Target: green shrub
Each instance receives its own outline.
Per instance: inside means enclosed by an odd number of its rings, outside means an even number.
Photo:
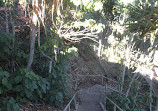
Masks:
[[[1,49],[0,57],[0,61],[3,61],[3,63],[0,63],[0,67],[4,67],[0,69],[0,110],[4,111],[7,110],[13,110],[18,111],[19,109],[18,103],[29,101],[38,103],[43,102],[44,102],[53,106],[55,106],[62,107],[65,100],[68,100],[69,96],[69,89],[70,83],[69,78],[66,73],[68,68],[66,61],[69,58],[74,55],[75,56],[77,50],[73,47],[68,50],[69,47],[68,47],[63,44],[63,40],[61,40],[59,44],[56,45],[56,43],[51,44],[51,48],[49,45],[45,44],[43,46],[40,50],[36,50],[34,58],[34,62],[32,66],[33,71],[23,68],[26,64],[26,60],[28,55],[25,53],[28,53],[28,43],[20,42],[19,41],[17,37],[15,41],[15,38],[10,34],[4,33],[0,33],[0,51]],[[57,57],[58,57],[58,61],[54,61],[53,64],[52,68],[52,72],[50,75],[48,72],[48,62],[47,58],[43,57],[43,56],[40,51],[42,50],[43,51],[50,56],[54,57],[54,51],[52,51],[52,47],[58,48],[61,50]],[[54,39],[50,41],[52,43],[51,41],[55,41]]]
[[[0,55],[0,59],[7,60],[8,58],[8,56],[10,56],[12,52],[12,45],[15,40],[14,36],[11,34],[6,33],[2,32],[0,34],[0,51],[1,51]]]
[[[53,106],[56,106],[61,108],[62,107],[63,107],[64,100],[67,100],[69,96],[69,90],[68,86],[70,86],[69,83],[69,81],[65,80],[69,78],[67,76],[63,74],[59,74],[59,75],[56,76],[56,75],[51,79],[50,83],[50,87],[51,87],[47,94],[45,98],[45,101],[47,101],[47,103]]]
[[[42,76],[37,75],[31,71],[30,71],[26,69],[21,69],[17,71],[12,74],[11,74],[7,72],[2,70],[2,68],[1,67],[0,74],[0,99],[11,97],[11,96],[18,101],[25,102],[27,100],[38,102],[40,101],[50,88],[50,85],[47,79],[40,77]],[[4,99],[1,104],[5,104],[3,103],[8,102],[7,104],[12,104],[14,108],[13,99],[13,98],[11,99]],[[5,107],[5,105],[1,105],[1,107]]]
[[[131,97],[127,97],[129,98],[120,95],[114,92],[108,95],[108,97],[112,100],[125,111],[145,111],[145,110],[141,108],[141,106],[137,103],[135,98]],[[106,103],[108,104],[106,105],[111,106],[111,103],[109,102]]]
[[[0,66],[0,101],[1,99],[0,104],[0,111],[13,111],[11,110],[18,111],[19,109],[19,107],[17,103],[13,98],[9,98],[10,92],[11,94],[13,89],[14,89],[13,85],[10,81],[11,77],[10,79],[11,74],[9,72],[5,71],[4,72]]]
[[[0,68],[0,94],[4,94],[12,90],[12,85],[9,81],[10,77],[10,73],[6,72],[8,71],[3,71],[1,67]]]
[[[48,77],[44,78],[27,69],[20,69],[11,74],[7,72],[2,70],[2,68],[0,68],[0,99],[2,100],[0,103],[0,109],[5,109],[9,107],[9,108],[14,109],[18,109],[19,107],[17,103],[18,102],[25,102],[28,100],[34,102],[39,102],[43,101],[53,106],[55,106],[62,107],[63,105],[64,100],[67,100],[69,96],[69,83],[67,75],[62,71],[58,69],[58,71],[56,70],[58,72],[55,72]]]
[[[40,76],[27,69],[20,69],[20,70],[14,73],[11,81],[14,86],[13,93],[14,91],[17,95],[16,99],[22,101],[27,100],[25,99],[38,102],[38,101],[44,97],[42,96],[48,92],[46,91],[50,89],[50,85],[48,81],[46,80],[48,79],[43,78]],[[20,94],[17,94],[18,93]]]
[[[10,98],[6,99],[8,98],[3,98],[1,102],[0,100],[0,111],[19,111],[20,109],[20,108],[18,104],[15,100],[16,99],[13,99],[12,97]]]
[[[0,52],[1,50],[0,55],[0,66],[2,67],[9,72],[13,72],[13,69],[14,71],[17,67],[20,68],[18,67],[23,67],[27,64],[26,63],[28,57],[27,53],[28,55],[29,49],[28,51],[29,44],[24,41],[22,43],[22,40],[18,40],[18,38],[15,38],[12,34],[3,32],[1,32],[0,35]]]

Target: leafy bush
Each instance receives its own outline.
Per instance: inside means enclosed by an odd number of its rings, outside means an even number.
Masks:
[[[14,111],[12,110],[17,111],[21,110],[20,109],[18,103],[14,100],[16,99],[11,98],[7,99],[8,98],[3,98],[1,102],[0,100],[0,111]]]
[[[120,95],[115,92],[112,93],[107,96],[110,98],[119,106],[125,111],[146,111],[140,107],[138,103],[137,103],[135,98],[131,97],[126,98],[126,97]],[[106,105],[111,106],[111,103],[109,102],[106,103],[108,104]]]
[[[69,92],[68,87],[69,82],[65,73],[59,69],[48,77],[44,78],[27,69],[20,69],[15,72],[12,74],[6,71],[3,71],[1,67],[0,69],[0,99],[2,100],[0,103],[0,109],[6,109],[6,107],[8,111],[11,109],[16,109],[16,111],[19,107],[17,103],[18,102],[26,102],[26,100],[28,100],[36,102],[44,101],[53,106],[55,106],[62,107],[64,100],[67,99]]]
[[[65,99],[66,101],[69,97],[69,93],[70,95],[69,91],[70,81],[68,80],[68,76],[66,74],[62,73],[60,73],[56,72],[56,73],[51,74],[50,87],[51,87],[47,94],[45,98],[45,101],[47,101],[47,103],[53,106],[56,106],[61,108],[62,106],[63,108],[63,103]]]
[[[27,100],[35,101],[38,102],[47,92],[50,88],[50,85],[47,79],[43,78],[38,75],[37,75],[31,71],[30,71],[26,69],[21,69],[15,72],[11,75],[11,74],[7,72],[2,70],[2,68],[1,67],[0,76],[0,98],[3,99],[1,107],[5,107],[5,104],[12,104],[6,107],[18,107],[14,99],[13,98],[9,99],[8,98],[8,97],[13,96],[18,101],[25,102]],[[14,106],[15,105],[17,106]]]
[[[15,39],[13,35],[11,34],[1,32],[0,35],[0,48],[1,52],[0,55],[0,59],[7,60],[9,55],[11,55],[12,50],[10,49],[12,49],[12,45],[10,44],[14,43],[12,42],[16,40]]]
[[[3,71],[1,67],[0,68],[0,94],[4,94],[10,91],[11,89],[12,91],[12,85],[9,81],[10,75],[11,74],[6,71]]]
[[[34,62],[32,66],[33,71],[23,68],[26,64],[26,60],[28,55],[26,54],[28,50],[28,42],[27,44],[23,42],[19,42],[18,38],[15,39],[13,35],[5,33],[0,33],[0,51],[1,49],[0,57],[0,61],[4,61],[0,63],[0,110],[5,110],[9,111],[13,110],[17,111],[20,109],[18,105],[18,103],[28,101],[40,103],[40,102],[44,102],[54,106],[62,107],[65,100],[69,99],[69,88],[70,84],[69,79],[66,74],[68,66],[67,67],[66,60],[72,56],[77,56],[77,50],[75,47],[71,48],[68,51],[68,47],[64,45],[64,41],[62,40],[57,44],[53,38],[52,38],[48,41],[50,41],[49,45],[45,44],[41,45],[41,49],[40,47],[39,50],[36,50],[34,58],[35,58]],[[52,47],[56,48],[55,49],[55,50],[60,49],[57,57],[58,61],[54,61],[53,64],[52,68],[52,72],[50,75],[48,72],[48,62],[47,58],[43,57],[43,56],[40,51],[42,50],[43,52],[52,57],[56,54],[52,51]],[[7,66],[2,66],[5,64]]]
[[[9,98],[8,96],[11,92],[13,88],[13,86],[10,82],[10,75],[11,77],[10,73],[6,72],[8,71],[3,71],[1,67],[0,68],[0,101],[1,99],[0,104],[0,111],[2,110],[3,111],[11,111],[13,110],[18,111],[19,109],[19,107],[17,103],[13,98]]]
[[[23,40],[19,40],[13,36],[13,35],[9,33],[1,32],[0,35],[0,52],[1,50],[0,57],[0,66],[2,67],[9,72],[13,72],[13,70],[15,70],[18,66],[18,68],[20,67],[24,67],[26,63],[28,55],[25,53],[28,53],[28,46],[29,44],[24,42],[20,42]]]
[[[43,78],[40,76],[27,69],[20,69],[20,70],[16,72],[13,74],[11,82],[14,86],[14,87],[13,91],[17,93],[18,93],[16,99],[21,101],[25,101],[27,99],[32,101],[36,101],[36,102],[40,100],[41,98],[42,100],[43,95],[46,94],[48,89],[50,89],[50,85],[48,81],[46,80],[48,79]]]

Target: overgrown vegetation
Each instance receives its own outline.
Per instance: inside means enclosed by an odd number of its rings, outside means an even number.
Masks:
[[[118,94],[113,92],[113,93],[109,95],[110,99],[111,99],[116,103],[117,103],[118,106],[122,106],[120,107],[125,111],[145,111],[150,109],[148,109],[150,107],[147,107],[147,109],[146,110],[144,106],[143,107],[139,106],[137,99],[134,97],[129,97],[127,98]],[[111,105],[108,101],[108,106],[112,105],[112,103]],[[112,110],[114,109],[110,109],[108,110]]]
[[[158,73],[157,69],[158,65],[157,59],[158,29],[158,2],[155,0],[140,0],[126,5],[120,1],[110,0],[53,0],[49,1],[41,0],[33,0],[30,2],[26,0],[15,1],[0,1],[0,6],[2,9],[0,16],[3,22],[1,27],[4,31],[0,33],[0,110],[17,111],[20,109],[19,104],[28,102],[41,103],[45,103],[57,107],[62,108],[64,104],[70,98],[71,77],[67,75],[68,65],[67,61],[76,57],[78,57],[77,48],[75,47],[76,43],[87,46],[83,52],[94,51],[98,57],[99,62],[105,71],[104,61],[115,64],[119,64],[119,67],[116,68],[117,72],[113,75],[111,69],[104,76],[116,76],[121,86],[120,91],[124,96],[113,93],[109,95],[110,98],[126,111],[143,110],[141,109],[148,110],[154,109],[156,102],[155,100],[158,96],[157,79]],[[20,24],[27,26],[27,29],[23,29],[25,34],[17,35],[22,31],[21,27],[24,28]],[[141,104],[143,103],[150,104],[148,108]],[[146,87],[144,89],[144,83],[147,79]],[[147,92],[142,95],[140,94],[142,91]],[[25,20],[19,19],[20,17]]]
[[[57,63],[53,63],[53,68],[52,66],[53,71],[50,73],[48,73],[48,67],[47,62],[45,59],[41,60],[41,54],[36,56],[36,61],[40,60],[40,65],[39,62],[35,62],[33,67],[36,73],[26,68],[23,68],[26,63],[27,55],[26,53],[27,51],[24,46],[26,45],[25,43],[18,45],[18,41],[15,39],[13,35],[5,33],[1,33],[1,46],[2,44],[1,54],[0,61],[1,59],[0,78],[0,109],[9,111],[14,110],[16,111],[20,109],[18,103],[21,102],[27,102],[28,100],[34,102],[45,102],[53,106],[63,107],[63,102],[68,100],[67,99],[71,96],[69,96],[69,88],[71,84],[68,75],[66,74],[67,70],[67,66],[65,65],[66,61],[66,58],[70,58],[70,53],[72,57],[74,55],[71,52],[77,53],[72,48],[68,53],[68,47],[64,48],[63,49],[63,53],[58,56],[58,61]],[[37,49],[37,53],[39,54],[40,53]],[[36,65],[40,66],[38,67],[34,67]],[[42,48],[39,49],[42,50]],[[39,68],[42,67],[41,69]]]

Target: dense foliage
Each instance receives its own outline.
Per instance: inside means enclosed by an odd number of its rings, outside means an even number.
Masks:
[[[26,56],[25,47],[26,49],[25,44],[21,44],[16,46],[16,44],[18,41],[13,38],[15,37],[10,34],[5,33],[1,33],[1,44],[2,46],[0,60],[1,60],[0,77],[0,98],[2,101],[0,102],[0,106],[1,110],[6,110],[11,111],[13,108],[15,111],[19,110],[18,102],[27,102],[28,100],[34,102],[40,102],[44,101],[49,104],[53,106],[58,106],[62,107],[63,103],[63,101],[68,99],[69,97],[69,93],[70,79],[68,79],[68,77],[66,73],[67,67],[65,66],[66,60],[63,60],[69,57],[69,53],[70,53],[74,50],[73,49],[67,53],[67,57],[62,54],[58,56],[58,63],[53,63],[53,71],[50,75],[47,70],[48,65],[43,65],[48,63],[44,60],[41,60],[41,56],[36,55],[36,59],[41,61],[40,64],[35,62],[34,64],[39,66],[40,67],[33,69],[37,72],[35,73],[29,69],[23,68],[23,67],[25,63],[27,55]],[[12,64],[8,64],[6,63],[11,62]],[[63,49],[63,53],[65,53],[66,55],[66,53]],[[38,73],[39,71],[39,74],[35,74]],[[7,59],[10,58],[12,59]],[[42,67],[41,69],[39,68]]]
[[[120,65],[116,69],[115,75],[111,75],[112,71],[106,76],[116,76],[118,79],[122,88],[121,92],[126,92],[126,96],[121,96],[115,93],[109,95],[110,98],[126,111],[135,111],[144,109],[148,110],[150,109],[145,107],[138,101],[147,101],[152,109],[155,102],[152,98],[156,99],[153,95],[149,85],[144,89],[140,89],[144,85],[140,76],[136,75],[134,71],[140,66],[144,66],[150,69],[156,66],[154,56],[157,49],[158,39],[158,2],[155,0],[137,0],[130,4],[125,5],[119,1],[113,0],[54,0],[50,1],[46,0],[34,0],[30,3],[26,0],[20,0],[19,3],[15,0],[14,2],[11,0],[3,2],[0,0],[0,6],[3,7],[4,12],[3,13],[5,20],[4,28],[7,32],[0,32],[0,101],[0,110],[17,111],[20,109],[19,104],[29,102],[42,103],[46,103],[52,106],[56,106],[62,108],[64,102],[68,100],[70,96],[71,78],[67,75],[68,65],[67,61],[78,56],[77,49],[75,45],[79,47],[82,45],[87,47],[82,53],[87,52],[88,48],[90,47],[90,51],[94,51],[94,55],[98,55],[100,65],[104,68],[102,65],[104,60],[111,63]],[[24,29],[24,34],[18,35],[21,30],[20,24],[25,24],[29,30]],[[147,92],[140,98],[135,93],[143,91]],[[20,21],[18,16],[25,18],[24,21]],[[19,27],[20,31],[14,30]],[[28,31],[29,34],[25,34]],[[109,106],[112,105],[108,103]]]
[[[145,108],[138,105],[140,104],[137,104],[136,98],[132,97],[129,97],[127,98],[118,94],[113,92],[113,93],[109,95],[110,99],[111,99],[119,106],[125,111],[138,111],[142,110],[140,111],[150,110],[148,109],[149,107],[147,109],[143,109]],[[110,104],[108,101],[108,106],[110,106]],[[111,110],[113,109],[108,109]]]

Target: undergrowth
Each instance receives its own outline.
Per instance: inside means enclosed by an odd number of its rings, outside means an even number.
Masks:
[[[23,40],[20,40],[16,39],[13,35],[5,33],[0,33],[0,51],[1,49],[0,58],[0,111],[19,111],[20,109],[19,104],[28,102],[39,103],[43,103],[60,108],[62,108],[65,100],[66,102],[70,97],[70,92],[71,80],[69,76],[68,78],[67,72],[68,66],[66,65],[67,59],[69,59],[73,52],[73,47],[72,49],[68,47],[57,44],[63,52],[58,54],[58,60],[56,63],[54,60],[52,67],[52,71],[50,74],[48,70],[48,65],[49,61],[43,57],[40,51],[44,49],[40,48],[35,52],[35,61],[33,65],[32,70],[25,68],[27,57],[28,57],[27,42],[19,42]],[[45,47],[50,49],[50,43],[47,47],[45,44]],[[51,53],[47,55],[54,55],[54,53],[50,52]],[[43,68],[45,70],[39,70]],[[51,45],[55,45],[55,41],[54,44]],[[47,50],[46,48],[44,51]]]

